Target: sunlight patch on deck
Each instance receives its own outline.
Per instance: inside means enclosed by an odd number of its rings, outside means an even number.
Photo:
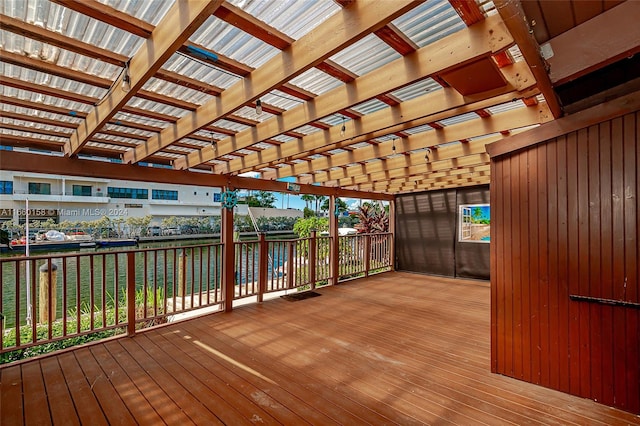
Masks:
[[[225,361],[251,374],[264,380],[273,385],[277,385],[277,383],[253,369],[244,364],[239,362],[217,350],[204,343],[197,340],[193,340],[193,343],[201,348]],[[184,339],[187,340],[191,340],[190,336],[185,336]]]

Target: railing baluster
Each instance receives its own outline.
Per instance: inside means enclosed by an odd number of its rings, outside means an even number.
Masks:
[[[135,252],[132,251],[127,253],[127,324],[127,334],[132,337],[135,333],[136,322],[135,317],[135,295],[136,291],[135,286]]]
[[[20,303],[21,295],[20,288],[21,290],[20,281],[21,262],[17,261],[15,263],[15,305],[16,303],[15,310],[16,344],[16,348],[21,346],[20,319]],[[27,300],[27,304],[30,302]]]

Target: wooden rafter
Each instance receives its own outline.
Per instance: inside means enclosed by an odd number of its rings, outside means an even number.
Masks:
[[[265,42],[281,50],[286,49],[294,40],[285,34],[257,19],[251,15],[236,7],[226,2],[224,2],[214,13],[215,16]]]
[[[311,155],[363,142],[369,142],[373,139],[393,133],[403,138],[402,130],[426,124],[435,125],[434,121],[507,102],[520,98],[522,94],[518,89],[527,89],[527,87],[512,87],[520,83],[517,79],[509,77],[511,83],[502,90],[465,98],[451,88],[433,92],[392,107],[368,114],[359,120],[354,136],[347,135],[347,137],[341,135],[341,123],[332,127],[327,128],[325,132],[318,132],[310,134],[297,141],[289,142],[275,150],[268,150],[244,159],[239,162],[232,161],[228,165],[216,167],[216,172],[221,173],[254,170],[277,163],[282,157],[289,160],[303,159]],[[524,64],[515,64],[509,70],[511,74],[522,76],[529,70]]]
[[[140,161],[160,149],[226,115],[232,113],[246,103],[254,100],[321,62],[340,50],[416,6],[416,3],[406,0],[398,0],[393,2],[376,3],[376,7],[372,7],[369,1],[357,2],[327,20],[313,31],[295,42],[284,51],[253,72],[243,80],[236,83],[221,94],[219,99],[215,99],[201,106],[196,113],[183,120],[179,120],[176,124],[134,151],[128,152],[125,156],[125,161],[131,163]],[[218,149],[226,149],[227,141],[220,141]],[[212,158],[206,158],[199,162],[207,161]],[[323,40],[322,44],[317,43],[318,39]]]
[[[316,98],[313,103],[306,103],[287,111],[277,120],[268,120],[259,124],[255,128],[238,133],[233,140],[229,139],[220,143],[216,152],[207,148],[175,163],[176,168],[188,168],[222,155],[226,154],[296,128],[326,116],[337,113],[358,103],[371,99],[377,95],[391,91],[445,69],[457,66],[461,62],[468,62],[480,57],[486,57],[509,46],[512,41],[498,16],[484,21],[474,26],[442,39],[405,57],[400,58],[381,67],[377,70],[339,87]],[[434,59],[433,53],[445,48],[452,54]],[[342,140],[356,136],[351,131]],[[500,42],[490,41],[490,35]]]
[[[553,89],[547,70],[547,65],[542,57],[540,53],[540,47],[534,37],[527,23],[526,17],[519,0],[494,0],[495,6],[518,46],[525,60],[529,65],[535,77],[539,88],[546,100],[552,113],[555,118],[562,116],[562,108],[558,99]]]
[[[396,141],[390,140],[377,145],[360,148],[352,152],[340,153],[327,158],[321,158],[307,162],[297,164],[291,167],[280,167],[275,172],[264,173],[263,177],[273,179],[313,172],[339,166],[346,165],[375,158],[380,158],[428,147],[432,147],[451,142],[498,132],[505,129],[511,129],[533,125],[548,121],[550,117],[545,105],[540,104],[537,108],[523,108],[506,112],[484,119],[480,118],[449,126],[442,129],[418,134]],[[434,150],[433,157],[437,158],[440,150]],[[469,143],[462,146],[469,147]]]
[[[85,118],[85,123],[71,137],[70,141],[65,147],[66,155],[76,155],[82,147],[95,133],[101,127],[127,103],[146,82],[188,38],[219,6],[222,0],[207,2],[177,2],[154,30],[152,35],[145,43],[131,60],[128,73],[124,71],[115,84],[116,89],[108,93],[99,105]],[[131,91],[119,90],[124,78],[130,79]]]
[[[472,111],[480,107],[487,107],[511,101],[522,95],[509,86],[504,91],[492,92],[492,96],[488,99],[463,97],[449,87],[402,103],[396,106],[374,112],[363,117],[358,124],[357,135],[347,139],[341,136],[341,124],[332,127],[323,132],[317,132],[304,136],[301,140],[288,142],[275,149],[270,149],[240,160],[216,167],[216,173],[229,173],[248,169],[257,170],[263,167],[276,164],[280,159],[292,160],[305,158],[309,156],[363,142],[386,135],[426,124],[433,121],[442,119]],[[342,142],[330,142],[337,140]]]

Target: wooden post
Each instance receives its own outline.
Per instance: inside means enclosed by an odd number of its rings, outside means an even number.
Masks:
[[[336,207],[335,196],[331,194],[329,201],[329,231],[331,238],[330,271],[331,269],[331,284],[334,285],[338,283],[339,275],[339,263],[340,259],[339,246],[338,223],[338,217],[334,214]]]
[[[317,247],[316,230],[310,232],[309,249],[307,261],[309,275],[310,287],[313,291],[316,287],[316,269],[318,261],[317,251]]]
[[[369,276],[370,267],[371,263],[371,238],[372,238],[371,234],[365,234],[364,237],[365,238],[364,245],[364,251],[365,273],[365,277]]]
[[[268,244],[264,233],[259,233],[259,254],[258,277],[258,283],[259,287],[258,291],[257,302],[262,302],[264,293],[266,293],[267,289],[268,261]]]
[[[389,202],[389,232],[392,234],[389,238],[389,254],[390,270],[393,271],[395,270],[395,251],[396,217],[396,213],[395,196],[394,199]]]
[[[288,253],[287,251],[287,288],[292,289],[294,286],[294,265],[295,261],[294,256],[294,246],[295,242],[289,241],[287,244]]]
[[[221,221],[222,221],[221,240],[223,244],[223,252],[222,256],[223,270],[223,281],[224,307],[226,313],[232,311],[233,305],[233,301],[235,294],[235,253],[233,225],[233,209],[222,208]]]
[[[135,333],[135,328],[136,324],[135,319],[135,296],[136,292],[135,283],[135,252],[128,252],[127,255],[127,326],[127,332],[128,336],[133,336]]]
[[[55,321],[56,317],[57,287],[57,265],[49,260],[39,268],[39,322],[43,324]]]

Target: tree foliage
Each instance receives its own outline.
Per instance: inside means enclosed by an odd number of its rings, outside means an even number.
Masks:
[[[293,231],[297,234],[299,238],[306,238],[311,235],[311,231],[316,230],[318,233],[324,231],[328,231],[329,227],[329,223],[328,218],[310,217],[309,218],[299,219],[298,220],[293,227]]]
[[[276,201],[276,196],[272,192],[260,190],[256,195],[250,195],[245,198],[249,207],[255,207],[274,208]]]
[[[365,233],[375,233],[388,232],[389,226],[389,217],[385,209],[378,204],[366,203],[359,207],[358,215],[361,230]]]

